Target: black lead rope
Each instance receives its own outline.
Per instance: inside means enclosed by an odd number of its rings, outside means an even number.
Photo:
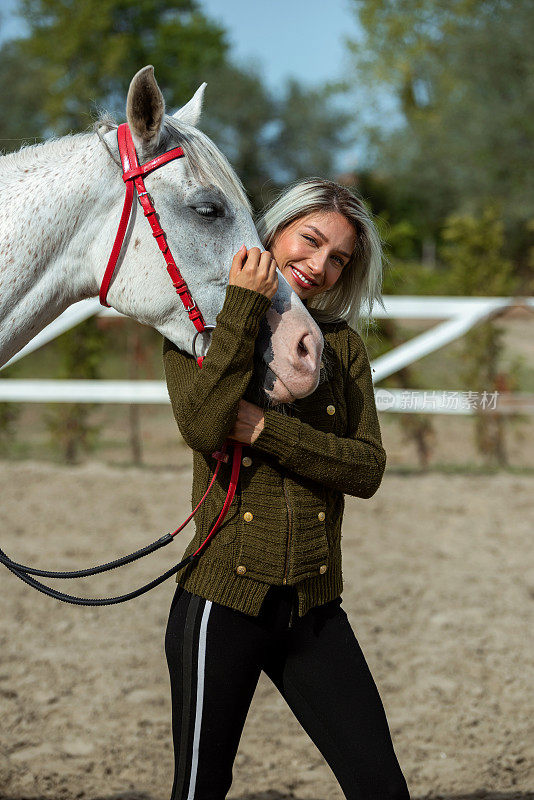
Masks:
[[[199,558],[199,554],[192,554],[155,579],[133,591],[116,597],[104,598],[82,598],[60,592],[34,579],[29,575],[35,575],[48,578],[69,579],[88,576],[108,571],[134,561],[164,546],[173,541],[173,535],[166,534],[155,542],[130,554],[110,562],[83,570],[59,572],[35,569],[12,561],[0,548],[0,563],[4,564],[13,574],[33,588],[49,596],[66,603],[85,606],[101,606],[112,605],[124,602],[139,596],[162,583],[181,569]]]

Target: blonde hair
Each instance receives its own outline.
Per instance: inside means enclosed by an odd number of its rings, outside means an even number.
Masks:
[[[265,248],[269,249],[276,237],[287,225],[308,214],[318,212],[339,212],[353,225],[357,233],[355,249],[334,286],[307,301],[307,307],[314,310],[317,320],[327,322],[343,320],[360,333],[364,321],[368,332],[375,300],[384,308],[381,292],[382,285],[383,243],[371,215],[363,201],[345,187],[330,181],[319,178],[309,178],[293,184],[266,207],[257,223],[258,232]]]

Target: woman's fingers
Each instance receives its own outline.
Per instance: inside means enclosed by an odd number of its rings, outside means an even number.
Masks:
[[[271,298],[276,294],[278,287],[278,278],[276,274],[276,266],[269,251],[261,251],[259,247],[254,247],[247,251],[243,245],[233,258],[229,279],[229,284],[239,285],[262,293]]]
[[[244,243],[234,256],[232,262],[230,273],[230,277],[232,277],[240,272],[243,266],[244,259],[246,258],[247,252],[246,245],[245,247]]]
[[[247,271],[255,272],[257,269],[261,259],[261,252],[258,247],[254,247],[248,250],[246,261],[243,268],[249,270]]]
[[[260,266],[264,271],[267,276],[270,271],[272,259],[271,253],[268,251],[264,251],[260,257]]]
[[[235,440],[247,444],[252,444],[259,435],[264,426],[264,411],[259,407],[242,399],[239,402],[238,415],[234,427],[230,433],[230,437]]]

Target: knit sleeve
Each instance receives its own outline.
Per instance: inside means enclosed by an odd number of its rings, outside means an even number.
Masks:
[[[208,453],[220,449],[234,426],[238,413],[239,401],[245,392],[252,375],[255,340],[258,332],[261,319],[272,303],[265,294],[244,287],[228,284],[223,307],[218,315],[208,351],[203,360],[202,369],[198,365],[195,358],[179,349],[169,339],[164,339],[163,358],[166,381],[174,415],[183,438],[192,449]]]
[[[334,433],[319,431],[297,418],[284,415],[274,410],[264,411],[264,427],[252,446],[278,457],[280,464],[298,474],[352,496],[370,498],[379,488],[386,465],[386,454],[383,448],[369,361],[363,340],[355,331],[349,328],[349,363],[345,383],[345,392],[350,430],[346,437],[338,437]]]

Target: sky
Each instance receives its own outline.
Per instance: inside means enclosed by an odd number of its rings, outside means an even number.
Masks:
[[[251,63],[257,65],[266,84],[275,91],[291,76],[309,85],[343,77],[348,61],[344,38],[358,36],[358,26],[355,16],[351,11],[355,4],[349,0],[263,0],[200,0],[200,4],[207,16],[219,22],[227,31],[234,58],[242,63]]]

